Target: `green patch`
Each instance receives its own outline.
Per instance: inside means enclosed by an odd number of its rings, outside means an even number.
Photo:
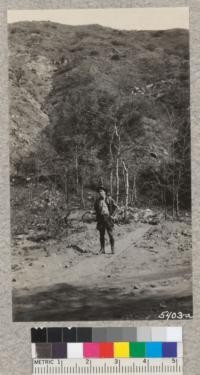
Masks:
[[[139,358],[141,358],[145,357],[145,343],[143,342],[131,342],[130,345],[130,357]]]

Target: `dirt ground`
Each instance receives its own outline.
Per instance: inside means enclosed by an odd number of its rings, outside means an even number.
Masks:
[[[41,232],[16,235],[13,239],[12,254],[13,313],[13,321],[54,321],[77,320],[103,320],[159,319],[159,315],[165,311],[185,314],[185,318],[192,317],[192,303],[191,226],[189,222],[171,221],[164,221],[157,225],[152,225],[132,222],[127,225],[115,225],[116,250],[115,254],[111,256],[108,241],[105,255],[99,255],[99,241],[95,223],[83,223],[75,216],[73,224],[67,237],[56,239],[43,239]]]

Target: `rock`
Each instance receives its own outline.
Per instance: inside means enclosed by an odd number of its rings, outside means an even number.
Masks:
[[[41,242],[49,240],[52,237],[49,235],[47,235],[46,231],[38,231],[38,232],[31,234],[33,233],[29,234],[30,235],[26,238],[29,240],[35,242]]]
[[[163,301],[161,304],[160,302],[160,307],[163,308],[167,308],[167,306]]]
[[[107,275],[107,278],[110,278],[111,276],[112,275]]]
[[[18,241],[19,240],[23,240],[26,235],[25,233],[21,234],[17,234],[15,239]]]
[[[157,254],[158,252],[158,250],[153,249],[149,249],[151,253]],[[154,261],[155,261],[155,260],[154,259]]]
[[[144,212],[143,216],[144,220],[149,218],[150,217],[154,216],[155,215],[153,211],[150,209],[146,209]]]
[[[191,235],[191,233],[190,232],[186,230],[182,230],[181,234],[184,236],[186,236],[190,237]]]
[[[142,212],[141,217],[141,222],[146,223],[153,225],[157,225],[160,221],[160,219],[158,215],[150,209],[146,209],[146,210]]]
[[[87,253],[87,251],[83,249],[79,246],[75,244],[72,244],[69,246],[80,253]]]
[[[169,281],[162,281],[161,284],[163,286],[169,285]]]
[[[111,60],[120,60],[120,55],[118,54],[114,54],[111,56]]]
[[[154,225],[155,225],[159,224],[159,220],[156,216],[156,218],[153,218],[149,220],[149,224]]]
[[[16,279],[14,278],[13,277],[12,282],[16,282]]]
[[[139,214],[137,213],[136,212],[133,216],[134,219],[137,223],[139,220]]]
[[[33,264],[34,263],[29,263],[29,266],[32,266]]]
[[[12,270],[17,271],[21,269],[19,265],[15,264],[13,265],[12,266]]]

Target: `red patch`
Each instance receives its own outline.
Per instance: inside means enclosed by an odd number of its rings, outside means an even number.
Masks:
[[[100,358],[113,358],[114,356],[114,352],[113,343],[99,343],[99,350]]]

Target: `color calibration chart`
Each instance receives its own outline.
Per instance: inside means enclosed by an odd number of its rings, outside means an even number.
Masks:
[[[183,374],[183,356],[182,327],[98,327],[92,328],[84,327],[70,328],[53,327],[49,328],[32,328],[31,332],[32,350],[32,374],[45,374],[49,375],[58,374],[106,374],[153,374],[164,375],[172,374],[179,375]]]

